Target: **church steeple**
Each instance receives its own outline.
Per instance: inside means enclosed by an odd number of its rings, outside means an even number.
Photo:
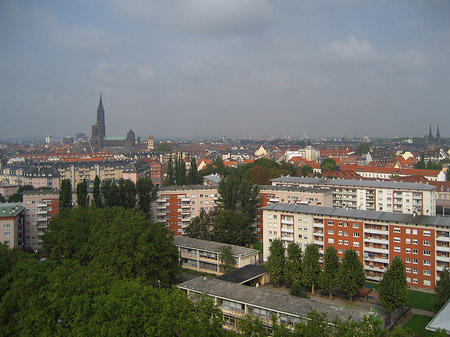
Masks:
[[[100,98],[98,107],[97,112],[97,124],[101,125],[105,125],[105,113],[102,102],[102,96],[100,93]]]
[[[430,125],[429,131],[428,142],[429,144],[433,144],[433,136],[431,127],[431,123]]]
[[[439,125],[437,125],[436,141],[436,145],[440,145],[440,134]]]

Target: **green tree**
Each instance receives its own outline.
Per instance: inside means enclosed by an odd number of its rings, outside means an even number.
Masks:
[[[193,218],[185,229],[185,233],[188,237],[200,239],[205,240],[213,240],[213,224],[214,224],[217,212],[216,211],[206,212],[202,207],[200,210],[199,216]]]
[[[320,272],[320,267],[319,263],[320,255],[318,247],[314,244],[308,244],[305,249],[302,268],[302,283],[306,286],[311,287],[312,294],[314,294],[315,285],[318,280]]]
[[[327,290],[329,293],[331,299],[332,297],[332,292],[337,288],[338,284],[338,280],[337,276],[339,271],[340,264],[336,249],[332,246],[328,246],[325,253],[324,258],[324,264],[322,274],[321,272],[319,283],[321,288]]]
[[[69,179],[64,179],[63,181],[62,179],[59,197],[59,206],[60,210],[62,210],[68,208],[72,208],[72,188],[71,183]]]
[[[450,272],[448,268],[444,268],[444,269],[440,274],[440,279],[437,283],[435,289],[435,295],[433,301],[434,311],[437,312],[441,309],[444,304],[450,299]]]
[[[236,263],[232,252],[232,246],[228,245],[225,245],[219,248],[220,260],[220,267],[221,271],[226,273],[232,270]]]
[[[169,143],[159,143],[157,147],[157,151],[160,152],[170,152],[171,150],[171,144]]]
[[[182,186],[186,185],[186,167],[185,162],[183,158],[182,153],[177,154],[175,162],[175,182],[177,186]]]
[[[356,251],[352,249],[349,249],[344,252],[344,256],[343,261],[339,270],[338,277],[339,281],[338,283],[339,287],[343,289],[348,295],[350,300],[352,300],[353,296],[364,286],[365,282],[365,275],[364,271],[363,266],[360,261]]]
[[[417,169],[425,169],[426,167],[424,156],[424,155],[425,154],[421,153],[419,161],[414,165],[414,168]]]
[[[287,248],[287,254],[284,273],[284,278],[288,283],[292,284],[301,279],[302,269],[302,250],[297,243],[291,242]]]
[[[167,176],[164,185],[169,186],[171,186],[175,184],[175,174],[174,165],[172,157],[172,156],[170,153],[167,169]]]
[[[136,187],[133,181],[129,180],[124,180],[122,177],[119,181],[118,188],[118,193],[119,201],[118,205],[125,208],[130,209],[135,208],[136,206]]]
[[[314,172],[312,167],[309,165],[304,165],[300,167],[300,171],[303,177],[307,177],[308,176]]]
[[[191,157],[191,162],[190,167],[188,171],[187,184],[190,185],[200,184],[202,183],[202,179],[198,171],[195,157]]]
[[[111,180],[106,180],[101,183],[101,194],[104,202],[104,206],[109,207],[118,206],[120,202],[119,197],[119,191],[117,185]]]
[[[157,199],[157,195],[158,187],[154,185],[150,179],[141,179],[143,178],[137,180],[136,187],[137,194],[138,198],[138,209],[142,211],[146,214],[149,219],[152,213],[151,208],[152,203]]]
[[[88,207],[89,203],[88,193],[86,179],[83,179],[83,181],[79,182],[77,185],[76,191],[77,195],[77,205],[80,207],[84,207],[84,208]]]
[[[23,201],[23,192],[26,191],[34,190],[34,187],[31,185],[25,185],[23,186],[19,186],[17,192],[9,196],[8,201],[10,203],[24,202]]]
[[[360,156],[364,154],[367,154],[370,150],[370,145],[367,143],[362,143],[357,147],[356,152],[356,153],[359,157]]]
[[[337,168],[336,162],[331,158],[325,158],[327,159],[323,160],[320,166],[322,173],[325,172],[331,171],[335,171]]]
[[[242,246],[248,246],[254,243],[256,238],[256,233],[252,225],[254,220],[250,221],[248,216],[241,211],[231,210],[226,210],[218,209],[213,224],[213,235],[212,237],[213,241]]]
[[[0,203],[6,203],[7,201],[5,197],[0,193]]]
[[[387,311],[391,312],[400,306],[406,305],[407,301],[407,285],[405,267],[403,262],[399,256],[395,256],[388,270],[384,273],[383,278],[380,283],[379,290],[379,298],[382,305]]]
[[[281,240],[275,238],[272,242],[269,248],[270,255],[268,257],[266,267],[271,280],[279,286],[280,282],[284,277],[285,263],[285,249]]]
[[[98,176],[96,175],[93,186],[93,198],[94,204],[97,208],[101,208],[103,207],[103,203],[101,195],[100,186],[100,180]]]

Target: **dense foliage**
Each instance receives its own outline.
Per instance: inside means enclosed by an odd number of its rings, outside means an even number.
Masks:
[[[435,290],[436,293],[434,299],[434,304],[433,302],[435,312],[438,312],[441,308],[450,298],[450,272],[448,268],[444,268],[440,275],[440,279],[437,283]]]
[[[396,256],[393,260],[388,270],[384,273],[383,278],[380,283],[379,292],[379,298],[381,303],[386,310],[390,312],[394,310],[400,306],[405,306],[407,302],[407,284],[405,268],[403,261],[400,257]]]
[[[280,239],[274,239],[269,248],[270,255],[267,260],[266,268],[271,280],[275,283],[279,285],[280,281],[284,278],[285,266],[286,261],[285,256],[285,249]]]

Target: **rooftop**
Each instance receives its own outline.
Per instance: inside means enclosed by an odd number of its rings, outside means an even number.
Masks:
[[[262,264],[258,265],[251,265],[251,264],[231,271],[225,274],[215,277],[217,279],[238,284],[242,284],[261,276],[267,273],[266,266]]]
[[[220,248],[224,246],[229,246],[227,244],[216,242],[197,239],[180,236],[174,236],[174,243],[176,246],[194,248],[207,251],[214,252],[219,252]],[[258,254],[259,250],[238,246],[234,245],[230,245],[232,248],[232,252],[234,256],[244,257],[249,255]]]
[[[270,180],[273,182],[288,183],[325,185],[334,186],[338,185],[345,186],[365,187],[382,188],[402,189],[419,190],[423,190],[432,191],[436,189],[435,186],[425,184],[417,183],[407,183],[391,181],[378,181],[364,180],[342,179],[334,179],[312,178],[284,176]]]
[[[356,321],[361,321],[365,315],[369,315],[368,312],[353,309],[293,296],[264,289],[245,286],[230,282],[228,282],[214,278],[199,277],[185,282],[177,286],[178,288],[213,295],[225,299],[247,304],[258,307],[277,311],[282,313],[306,317],[311,310],[327,313],[329,322],[337,318],[344,319],[352,318]]]
[[[411,214],[384,212],[364,210],[359,210],[339,208],[314,206],[305,205],[280,203],[264,207],[261,209],[266,210],[310,214],[321,216],[329,216],[347,218],[363,219],[390,222],[398,222],[421,225],[428,225],[450,227],[450,217],[419,215],[415,216]]]
[[[10,217],[14,217],[21,213],[24,209],[22,203],[2,203],[4,204],[0,204],[0,218]]]

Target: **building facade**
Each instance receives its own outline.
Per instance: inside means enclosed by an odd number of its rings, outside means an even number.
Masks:
[[[59,213],[59,191],[45,191],[33,190],[31,191],[24,191],[23,195],[24,217],[24,247],[28,249],[37,250],[42,250],[42,235],[47,231],[49,220]]]
[[[432,291],[442,270],[449,267],[450,259],[450,218],[435,216],[418,216],[406,214],[345,209],[286,204],[277,204],[263,208],[263,224],[264,228],[263,251],[263,257],[266,261],[269,254],[269,246],[274,239],[281,239],[286,247],[291,242],[295,242],[303,248],[308,244],[314,243],[318,246],[322,256],[328,245],[335,247],[338,252],[338,256],[342,259],[345,249],[353,249],[357,251],[366,273],[366,278],[370,280],[379,281],[395,256],[401,257],[406,267],[408,287]]]
[[[352,180],[348,179],[330,179],[314,178],[292,177],[288,177],[277,178],[272,180],[272,184],[276,186],[299,186],[321,188],[328,188],[332,190],[333,203],[333,207],[363,210],[369,210],[400,213],[422,215],[436,215],[436,187],[427,184],[384,181]]]
[[[225,246],[231,246],[232,252],[235,262],[233,268],[239,268],[251,264],[257,264],[259,257],[259,250],[253,249],[210,241],[196,239],[180,236],[174,236],[174,244],[178,249],[180,256],[180,260],[183,268],[189,269],[198,272],[204,272],[217,275],[224,274],[220,268],[221,262],[221,248]]]
[[[6,244],[11,248],[23,248],[23,217],[24,207],[19,203],[4,203],[0,205],[0,243]]]

